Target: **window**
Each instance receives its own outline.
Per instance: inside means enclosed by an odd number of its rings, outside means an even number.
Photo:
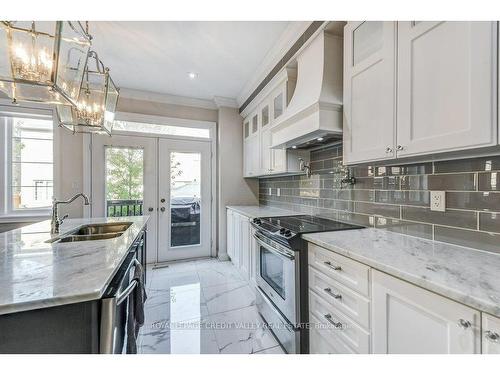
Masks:
[[[128,121],[115,121],[113,125],[113,131],[121,131],[130,132],[147,133],[163,135],[183,136],[187,137],[210,138],[210,130],[206,128],[191,127],[174,125],[168,125],[147,123]]]
[[[0,206],[0,215],[9,215],[39,213],[45,214],[50,207],[54,193],[53,122],[51,111],[22,111],[22,109],[7,107],[0,107],[0,126],[2,147],[3,151],[0,156],[3,168],[1,170],[3,183],[0,191],[3,195]]]

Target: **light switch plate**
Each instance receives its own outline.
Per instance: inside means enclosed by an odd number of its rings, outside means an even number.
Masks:
[[[444,191],[431,191],[430,194],[430,210],[433,211],[445,212],[446,208],[446,192]]]
[[[280,188],[277,188],[277,196],[279,197],[281,195],[280,192]]]
[[[268,188],[268,195],[272,195],[272,188]]]

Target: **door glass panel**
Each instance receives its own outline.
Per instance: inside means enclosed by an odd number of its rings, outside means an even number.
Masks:
[[[144,150],[139,148],[115,147],[105,147],[106,176],[105,180],[106,204],[106,217],[132,216],[138,216],[143,214],[143,180],[144,158]]]
[[[245,122],[244,125],[244,136],[246,139],[249,135],[249,122]]]
[[[262,125],[263,127],[267,125],[269,122],[269,106],[267,105],[262,109],[261,113],[262,119]]]
[[[260,249],[260,262],[261,276],[284,300],[285,298],[284,273],[284,260],[280,257],[269,251],[265,248],[261,246]]]
[[[200,245],[200,219],[201,197],[201,153],[170,152],[170,204],[171,226],[171,247],[195,245]]]
[[[258,128],[258,119],[257,115],[254,115],[252,119],[252,134],[256,132],[257,132]]]
[[[282,115],[284,109],[283,106],[283,93],[280,93],[279,95],[274,98],[274,108],[273,119],[275,119]]]
[[[358,26],[354,31],[353,36],[353,65],[355,65],[383,48],[383,21],[367,21]]]

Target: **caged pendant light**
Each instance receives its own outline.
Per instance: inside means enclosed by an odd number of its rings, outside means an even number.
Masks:
[[[114,83],[109,73],[109,69],[105,67],[95,51],[90,51],[87,66],[84,73],[83,82],[80,91],[78,102],[74,106],[60,105],[56,106],[56,111],[60,125],[69,130],[75,133],[94,133],[111,135],[112,127],[119,94],[119,90]]]
[[[28,21],[0,21],[0,91],[4,92],[15,103],[19,101],[38,102],[57,104],[75,105],[78,98],[91,44],[91,38],[79,21],[44,21],[40,22]]]

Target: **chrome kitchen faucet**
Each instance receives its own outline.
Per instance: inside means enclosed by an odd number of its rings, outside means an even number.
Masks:
[[[90,205],[90,201],[87,195],[83,194],[84,193],[80,193],[67,200],[63,201],[59,201],[54,198],[52,204],[51,227],[51,234],[58,234],[60,225],[63,223],[64,219],[68,217],[67,213],[63,218],[59,219],[58,214],[58,204],[68,204],[72,202],[81,196],[84,200],[84,205]]]

